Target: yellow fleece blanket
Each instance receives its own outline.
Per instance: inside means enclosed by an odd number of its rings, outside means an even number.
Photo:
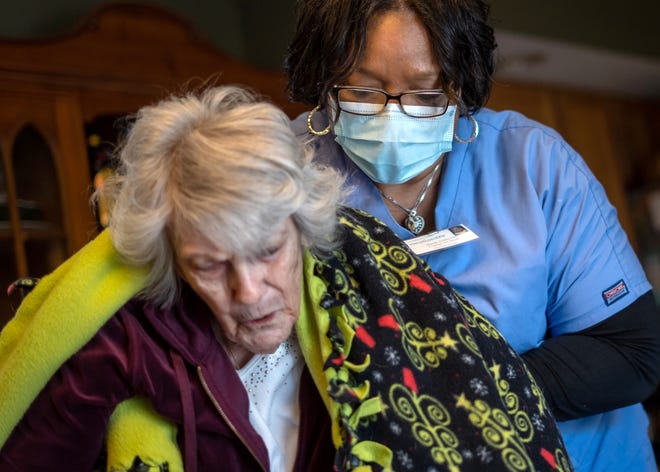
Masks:
[[[49,275],[42,278],[35,288],[25,299],[14,316],[0,334],[0,448],[5,443],[11,432],[48,380],[67,359],[91,339],[113,314],[144,286],[145,270],[122,263],[111,242],[108,232],[104,231]],[[135,456],[135,450],[126,448],[140,444],[141,458],[149,460],[156,452],[160,462],[168,461],[172,471],[183,470],[179,453],[175,446],[176,428],[162,422],[144,399],[131,399],[118,406],[110,422],[108,438],[108,467],[120,470],[129,468]],[[122,415],[131,421],[119,421]]]
[[[27,296],[15,315],[5,327],[0,336],[0,428],[0,444],[4,444],[10,433],[46,382],[65,361],[73,354],[72,347],[84,345],[122,305],[143,287],[144,272],[121,263],[110,241],[109,235],[106,230],[50,274],[42,278],[33,291]]]

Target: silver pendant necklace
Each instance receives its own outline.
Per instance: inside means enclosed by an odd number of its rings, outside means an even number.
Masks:
[[[440,168],[442,161],[442,159],[434,168],[428,180],[417,199],[417,200],[412,209],[408,209],[400,204],[395,199],[388,195],[380,189],[378,189],[382,196],[407,214],[407,216],[404,221],[405,225],[413,234],[418,235],[422,232],[425,226],[425,221],[423,217],[417,214],[417,211],[420,205],[423,201],[431,185],[436,174]]]

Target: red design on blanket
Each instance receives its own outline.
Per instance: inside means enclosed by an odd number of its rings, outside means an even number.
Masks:
[[[358,326],[356,330],[356,335],[358,339],[359,339],[366,345],[370,348],[373,348],[376,344],[375,340],[373,338],[366,330],[363,326]]]
[[[413,374],[411,370],[407,368],[403,368],[403,382],[406,387],[407,387],[417,395],[418,393],[418,388]]]
[[[400,328],[396,320],[393,315],[389,314],[381,316],[378,320],[378,325],[381,327],[388,328],[392,329],[396,331],[400,331]]]
[[[425,281],[415,274],[414,273],[410,275],[410,286],[425,293],[431,293],[431,286]]]
[[[553,469],[557,469],[557,466],[554,455],[551,452],[544,448],[542,448],[541,451],[541,456],[550,464]]]

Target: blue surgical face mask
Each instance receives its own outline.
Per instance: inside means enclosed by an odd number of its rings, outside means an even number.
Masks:
[[[371,116],[364,116],[340,111],[339,117],[334,127],[335,141],[340,144],[351,160],[373,181],[385,184],[399,184],[410,180],[432,165],[443,153],[451,151],[454,133],[456,106],[450,106],[442,116],[427,118],[416,118],[404,114],[396,103],[390,103],[381,113]]]

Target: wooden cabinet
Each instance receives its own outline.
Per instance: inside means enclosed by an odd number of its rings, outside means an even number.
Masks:
[[[212,84],[228,83],[248,85],[281,106],[292,116],[302,111],[302,106],[289,103],[285,91],[285,79],[282,73],[254,68],[226,56],[199,40],[184,21],[168,13],[149,7],[118,5],[100,9],[90,16],[76,33],[57,40],[32,42],[0,41],[0,327],[12,315],[19,300],[5,296],[7,285],[18,277],[44,276],[98,233],[98,224],[89,203],[92,178],[86,131],[86,126],[102,117],[118,117],[126,115],[173,92],[181,92]]]
[[[18,277],[40,276],[50,271],[89,239],[95,232],[94,220],[87,203],[89,196],[89,174],[78,102],[75,96],[69,93],[26,91],[0,82],[0,155],[2,162],[0,192],[0,287],[5,288]],[[0,308],[5,319],[13,312],[10,302],[19,300],[7,300],[3,292]]]

